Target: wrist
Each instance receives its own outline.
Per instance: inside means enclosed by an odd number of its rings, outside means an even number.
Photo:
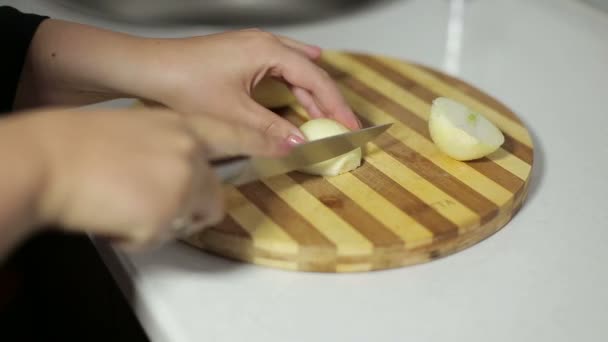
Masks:
[[[41,227],[46,223],[41,215],[40,206],[40,195],[43,191],[45,180],[45,167],[41,151],[36,145],[35,140],[27,126],[28,115],[15,115],[9,118],[0,119],[0,158],[2,165],[0,183],[0,229],[2,236],[0,246],[0,255],[8,249]]]
[[[47,110],[30,112],[21,114],[21,121],[17,124],[27,141],[27,151],[31,155],[29,167],[38,171],[32,173],[30,179],[35,195],[32,201],[32,216],[36,218],[36,226],[61,225],[61,209],[64,204],[69,182],[73,182],[77,177],[71,174],[69,166],[79,157],[78,148],[80,141],[72,136],[80,130],[74,125],[74,121],[81,117],[80,111],[61,110]]]

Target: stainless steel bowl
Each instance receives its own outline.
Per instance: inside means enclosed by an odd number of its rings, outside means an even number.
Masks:
[[[374,2],[374,0],[54,0],[63,3],[73,8],[84,10],[91,14],[100,15],[123,21],[139,23],[184,23],[241,24],[245,25],[283,23],[320,19],[350,11],[368,3]]]

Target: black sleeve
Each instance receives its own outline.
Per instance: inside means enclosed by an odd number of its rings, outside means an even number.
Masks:
[[[35,32],[41,22],[48,17],[31,14],[22,13],[15,9],[7,6],[0,6],[0,45],[1,49],[0,58],[0,115],[11,111],[16,93],[17,85],[19,80],[29,46]]]

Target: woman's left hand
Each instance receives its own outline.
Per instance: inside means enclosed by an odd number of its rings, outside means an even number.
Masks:
[[[286,83],[298,100],[312,117],[327,117],[335,119],[351,129],[359,129],[360,123],[342,96],[335,82],[314,61],[321,53],[320,48],[258,30],[244,30],[191,38],[169,39],[142,38],[63,21],[49,19],[41,24],[31,44],[16,98],[16,109],[44,105],[80,105],[120,97],[136,97],[160,103],[176,111],[186,114],[210,115],[230,123],[235,123],[255,129],[276,143],[294,145],[303,142],[303,135],[294,125],[255,102],[251,96],[254,87],[265,77],[274,77]]]
[[[287,84],[295,96],[312,117],[330,117],[353,129],[360,129],[360,124],[342,96],[335,83],[326,72],[313,62],[321,53],[320,49],[306,44],[258,30],[245,30],[192,38],[169,40],[163,39],[146,41],[147,48],[142,50],[147,57],[150,79],[144,84],[146,97],[159,102],[179,112],[192,114],[203,113],[231,122],[248,125],[273,137],[280,137],[294,144],[302,141],[301,132],[292,124],[252,100],[253,88],[265,77],[273,77],[281,80]]]

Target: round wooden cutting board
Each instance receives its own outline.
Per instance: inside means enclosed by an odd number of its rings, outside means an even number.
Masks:
[[[352,172],[330,178],[316,177],[294,172],[238,187],[226,186],[228,215],[222,224],[185,239],[187,243],[218,255],[266,266],[302,271],[337,272],[367,271],[399,267],[425,262],[460,251],[488,237],[506,224],[519,209],[526,195],[533,162],[533,145],[527,128],[508,108],[468,84],[426,67],[384,57],[336,52],[325,52],[320,64],[340,85],[344,95],[365,125],[393,122],[393,126],[387,132],[367,145],[363,166]],[[499,150],[486,158],[469,162],[456,161],[439,152],[429,137],[427,122],[432,101],[439,96],[452,98],[483,114],[505,133],[505,143]],[[276,112],[299,124],[306,120],[306,113],[297,104]]]

